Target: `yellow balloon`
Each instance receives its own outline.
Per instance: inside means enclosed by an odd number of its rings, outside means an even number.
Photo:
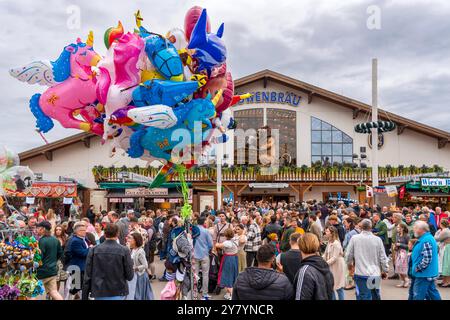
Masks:
[[[164,77],[155,70],[143,70],[141,73],[141,81],[142,83],[146,81],[156,79],[160,79],[164,80]]]

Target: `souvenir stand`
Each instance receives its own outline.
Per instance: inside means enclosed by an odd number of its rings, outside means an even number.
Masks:
[[[32,234],[30,230],[22,229],[5,229],[0,231],[0,300],[26,300],[34,298],[44,293],[44,288],[42,282],[36,278],[36,274],[37,268],[42,264],[41,257],[41,252],[38,245],[38,242]]]

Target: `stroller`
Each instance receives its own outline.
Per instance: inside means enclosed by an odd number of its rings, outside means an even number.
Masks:
[[[209,254],[210,259],[209,278],[208,289],[208,293],[211,294],[217,295],[220,293],[221,289],[218,285],[218,277],[220,265],[219,260],[217,255],[213,253]],[[202,290],[202,272],[199,272],[199,277],[197,285],[198,291],[200,294]]]

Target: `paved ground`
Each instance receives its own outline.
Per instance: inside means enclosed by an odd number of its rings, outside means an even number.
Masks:
[[[383,300],[407,300],[408,296],[408,289],[404,288],[397,288],[396,285],[400,282],[397,280],[383,280],[382,283],[381,296]],[[152,289],[154,293],[156,299],[160,299],[160,294],[162,290],[166,284],[166,282],[162,282],[157,279],[151,282]],[[164,268],[163,262],[159,261],[159,258],[155,257],[156,266],[156,270],[158,278],[163,274]],[[441,294],[443,300],[450,300],[450,288],[441,288],[437,287]],[[355,293],[354,289],[349,291],[345,291],[345,300],[355,300]],[[211,300],[223,300],[224,289],[221,295],[213,296]],[[37,298],[40,300],[45,299],[44,295]]]
[[[383,300],[407,300],[408,296],[408,288],[397,288],[396,285],[400,282],[397,280],[383,280],[382,283],[381,296]],[[159,299],[160,293],[165,286],[166,282],[161,282],[158,280],[152,280],[152,288],[156,298]],[[440,291],[442,299],[446,300],[450,300],[450,288],[438,288],[439,292]],[[160,259],[156,258],[156,271],[159,278],[162,274],[164,269],[163,263],[158,260]],[[356,300],[354,289],[349,291],[345,291],[345,300]],[[221,295],[217,296],[213,296],[212,300],[223,300],[223,294],[226,292],[223,290]]]

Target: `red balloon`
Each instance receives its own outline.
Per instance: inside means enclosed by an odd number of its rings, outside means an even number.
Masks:
[[[227,109],[230,105],[232,101],[234,93],[234,83],[230,72],[226,72],[225,74],[222,74],[208,80],[208,82],[204,86],[200,88],[199,92],[194,95],[195,98],[206,98],[209,92],[213,97],[217,91],[221,89],[223,90],[222,96],[219,100],[216,106],[216,112],[220,113]]]
[[[203,8],[202,8],[198,6],[195,6],[190,9],[187,12],[185,16],[184,26],[185,34],[186,38],[188,42],[190,41],[190,37],[193,30],[202,12]],[[207,26],[206,30],[209,34],[211,31],[211,26],[210,21],[208,16],[207,21]]]

